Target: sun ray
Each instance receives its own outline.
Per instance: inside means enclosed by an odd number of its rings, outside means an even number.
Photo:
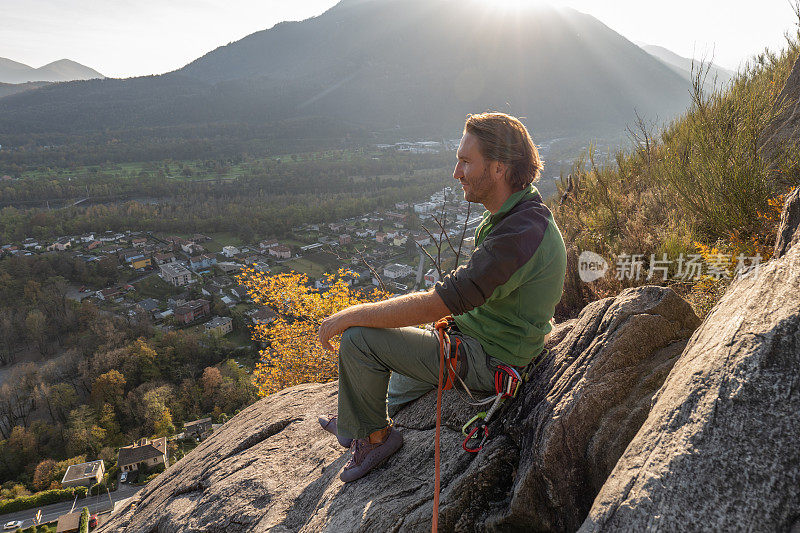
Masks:
[[[552,7],[560,7],[565,5],[566,0],[480,0],[480,3],[488,7],[501,11],[509,11],[509,12],[547,6]]]

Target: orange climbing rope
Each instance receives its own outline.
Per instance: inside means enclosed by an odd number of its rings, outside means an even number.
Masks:
[[[440,360],[437,392],[436,415],[435,444],[435,455],[434,453],[435,469],[434,493],[433,504],[432,533],[438,533],[438,528],[439,500],[440,494],[440,443],[441,421],[441,406],[443,385],[444,355],[444,351],[443,332],[437,328],[437,335],[439,335],[440,345]]]
[[[454,385],[459,352],[460,339],[456,339],[456,348],[451,358],[451,348],[450,339],[447,330],[451,326],[452,317],[447,316],[437,321],[434,326],[439,342],[439,370],[437,390],[435,445],[434,459],[435,463],[435,471],[432,528],[433,533],[438,532],[438,522],[440,494],[440,454],[441,448],[440,444],[441,426],[442,392],[451,389]],[[447,379],[443,378],[445,366],[447,370]]]

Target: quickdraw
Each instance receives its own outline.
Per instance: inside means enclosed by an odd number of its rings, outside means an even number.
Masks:
[[[462,433],[465,437],[462,446],[465,451],[472,453],[477,453],[483,448],[490,435],[488,425],[494,414],[498,412],[506,400],[515,398],[522,384],[527,376],[527,366],[522,376],[513,366],[500,364],[495,372],[495,396],[491,407],[486,411],[478,413],[462,426]],[[480,439],[476,446],[471,445],[471,441]]]

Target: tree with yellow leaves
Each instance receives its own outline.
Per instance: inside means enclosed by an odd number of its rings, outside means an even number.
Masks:
[[[335,274],[326,274],[323,279],[326,290],[317,290],[308,285],[307,275],[293,272],[287,274],[269,275],[251,268],[244,271],[238,276],[239,282],[246,286],[255,304],[269,306],[277,311],[278,317],[273,323],[253,326],[253,339],[267,344],[267,348],[260,351],[260,359],[257,363],[253,375],[253,380],[261,397],[294,385],[311,382],[327,382],[338,378],[337,360],[338,338],[333,343],[336,352],[326,352],[317,342],[317,332],[323,319],[341,310],[356,304],[378,301],[391,297],[390,293],[377,290],[363,291],[351,289],[350,281],[358,275],[342,268]]]

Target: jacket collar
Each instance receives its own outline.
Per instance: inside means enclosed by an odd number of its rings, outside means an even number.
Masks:
[[[483,217],[491,223],[493,223],[501,219],[517,204],[524,199],[527,199],[539,194],[535,186],[531,183],[526,187],[510,195],[495,214],[491,214],[487,209],[483,214]]]

